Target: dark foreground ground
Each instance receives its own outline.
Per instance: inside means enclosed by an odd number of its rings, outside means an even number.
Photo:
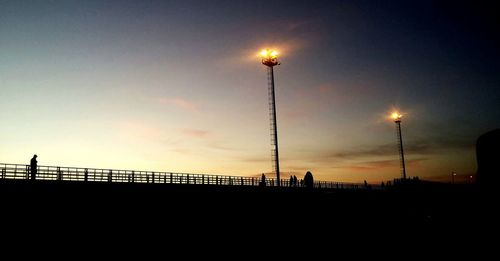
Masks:
[[[473,232],[489,231],[494,222],[493,214],[496,210],[495,200],[486,196],[474,187],[436,184],[405,184],[383,190],[310,190],[302,188],[290,188],[184,185],[95,183],[12,180],[0,180],[1,215],[0,220],[5,229],[20,230],[22,235],[34,230],[39,234],[59,233],[61,229],[72,235],[86,234],[97,240],[103,235],[126,238],[139,231],[144,237],[157,238],[177,237],[190,241],[195,240],[209,241],[218,238],[235,241],[256,236],[264,243],[276,236],[297,240],[297,236],[306,234],[334,239],[347,231],[362,237],[375,234],[385,235],[388,231],[405,233],[409,231],[417,232],[449,230]]]

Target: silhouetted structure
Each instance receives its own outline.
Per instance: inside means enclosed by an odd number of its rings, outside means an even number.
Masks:
[[[273,170],[275,171],[276,175],[277,186],[280,186],[281,182],[280,177],[279,156],[278,149],[277,120],[276,113],[275,90],[274,85],[274,74],[273,67],[280,64],[277,59],[277,52],[273,51],[266,51],[261,52],[262,60],[262,64],[268,67],[268,83],[269,105],[270,128],[273,163]]]
[[[307,188],[313,188],[314,182],[312,173],[309,171],[305,174],[304,179],[304,186]]]
[[[266,186],[266,178],[265,174],[262,174],[260,184],[260,186]]]
[[[37,169],[37,159],[36,161],[37,155],[35,154],[31,160],[30,163],[31,180],[35,180],[36,179]]]
[[[499,177],[498,179],[499,172],[500,154],[500,129],[497,129],[486,133],[480,136],[477,140],[476,147],[477,165],[478,165],[476,182],[483,188],[487,187],[491,187],[498,186]]]
[[[401,130],[401,121],[402,115],[398,113],[394,113],[392,116],[396,125],[397,136],[398,142],[398,147],[400,154],[400,162],[402,178],[403,180],[406,179],[406,172],[404,155],[403,144]]]

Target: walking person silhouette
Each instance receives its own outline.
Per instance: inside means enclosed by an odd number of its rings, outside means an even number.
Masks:
[[[35,154],[31,160],[30,163],[31,176],[31,180],[35,180],[36,179],[37,169],[37,159],[36,161],[37,155]]]

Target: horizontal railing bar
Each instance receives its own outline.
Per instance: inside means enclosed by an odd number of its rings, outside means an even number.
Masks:
[[[123,170],[95,168],[70,167],[49,166],[39,165],[37,168],[36,180],[43,180],[79,181],[102,182],[129,183],[147,183],[170,184],[192,184],[242,186],[261,186],[261,177],[252,177],[221,175],[213,174],[189,173],[178,172]],[[30,179],[31,170],[30,165],[16,164],[0,163],[0,179]],[[365,188],[364,184],[358,183],[339,182],[329,181],[315,181],[312,187],[319,188],[348,189],[358,189]],[[291,182],[289,179],[284,179],[280,182],[283,187],[304,187],[303,180]],[[278,186],[277,181],[273,178],[266,178],[265,186]]]

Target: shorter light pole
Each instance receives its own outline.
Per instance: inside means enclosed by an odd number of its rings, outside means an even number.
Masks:
[[[455,176],[457,175],[456,172],[452,172],[452,184],[455,184]]]
[[[390,115],[396,124],[397,135],[398,139],[399,146],[398,146],[400,153],[400,164],[402,172],[402,179],[405,180],[406,178],[405,161],[404,157],[403,144],[401,130],[401,120],[402,116],[400,113],[396,112],[395,112]]]

